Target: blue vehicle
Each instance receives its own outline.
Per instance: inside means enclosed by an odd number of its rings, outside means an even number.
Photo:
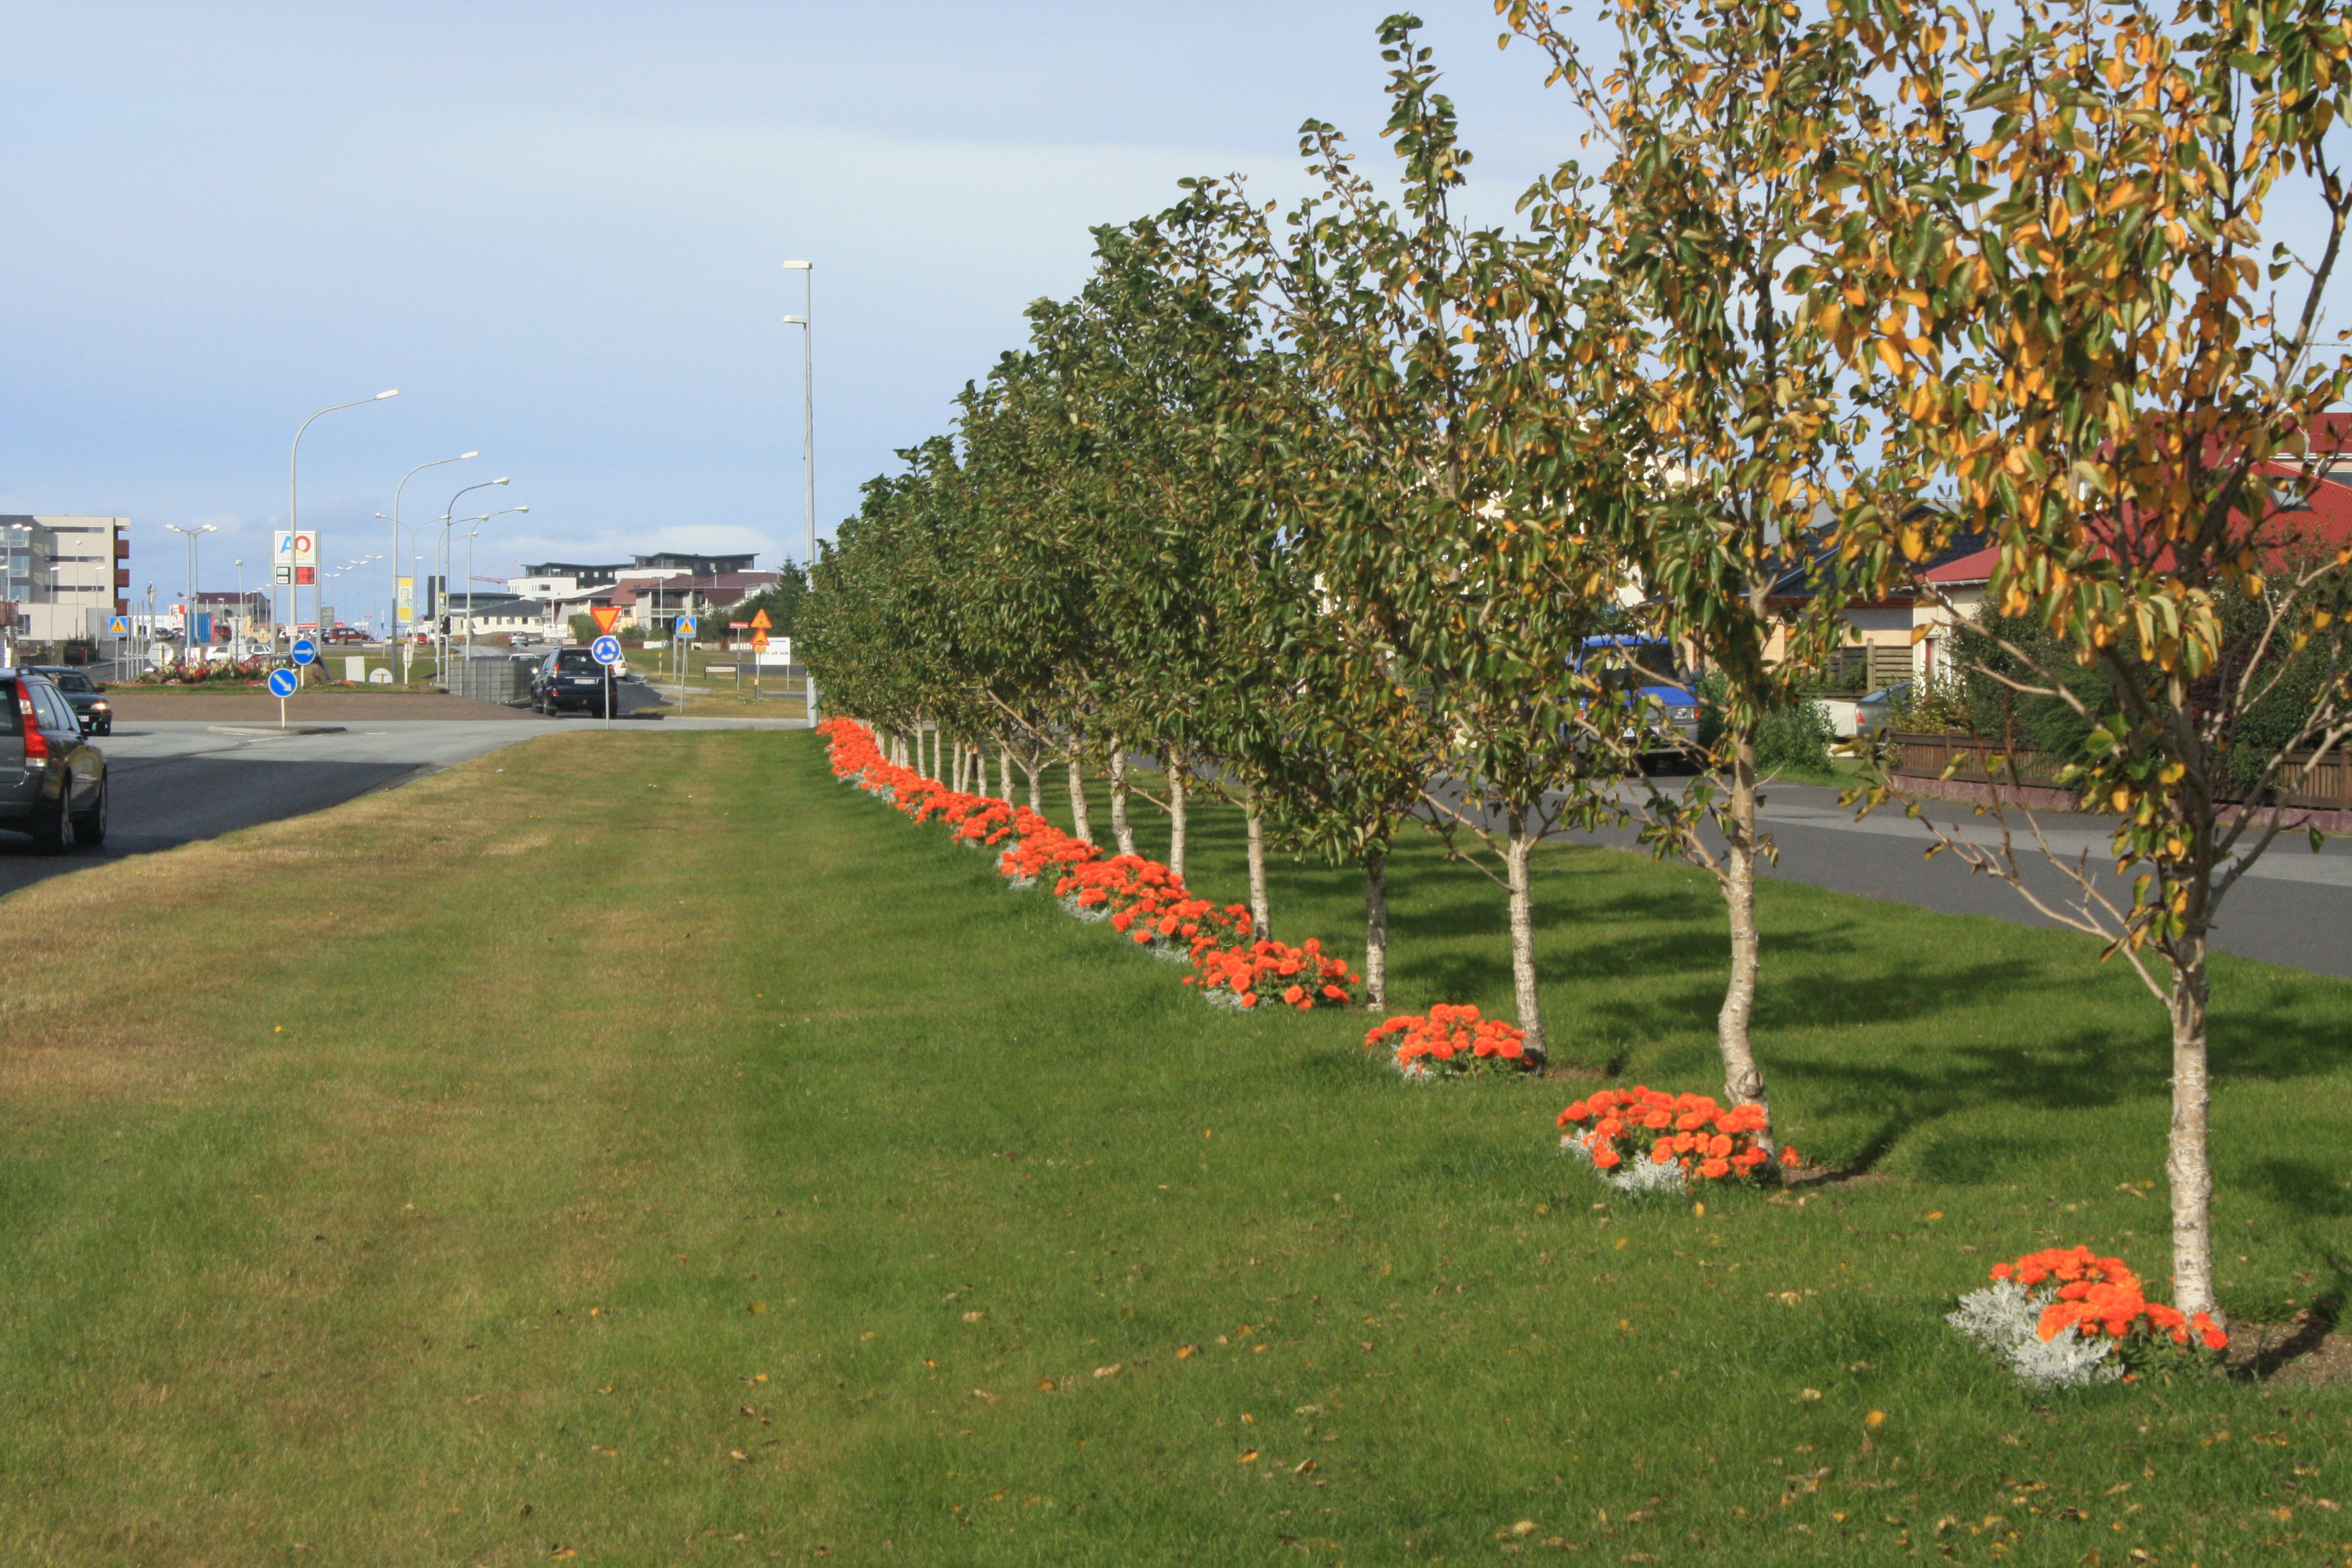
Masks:
[[[1652,733],[1643,737],[1642,753],[1645,764],[1686,757],[1697,742],[1699,730],[1697,703],[1688,678],[1681,671],[1675,646],[1664,639],[1633,635],[1590,637],[1577,663],[1591,659],[1622,670],[1642,698]],[[1590,650],[1612,649],[1605,657]]]

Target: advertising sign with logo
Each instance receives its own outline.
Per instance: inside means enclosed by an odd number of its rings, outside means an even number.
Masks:
[[[396,579],[396,599],[395,618],[396,624],[407,624],[415,619],[415,579],[411,576],[401,576]]]
[[[274,585],[310,585],[317,583],[318,537],[316,531],[273,531],[272,580]]]

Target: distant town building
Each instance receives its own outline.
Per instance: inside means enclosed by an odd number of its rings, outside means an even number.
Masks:
[[[757,554],[723,555],[660,552],[635,556],[629,563],[590,563],[547,562],[526,566],[508,585],[513,596],[542,602],[551,623],[561,626],[572,615],[608,605],[622,611],[618,627],[667,631],[680,615],[705,616],[729,607],[777,584],[779,574],[752,570]],[[704,635],[716,637],[718,629],[706,628]]]
[[[34,641],[55,642],[103,636],[109,617],[128,613],[129,519],[121,517],[0,514],[0,625],[12,625],[15,636]]]

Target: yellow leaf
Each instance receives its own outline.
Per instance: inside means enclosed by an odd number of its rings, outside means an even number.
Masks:
[[[1237,1458],[1237,1463],[1246,1464],[1255,1461],[1260,1456],[1259,1451],[1255,1449],[1244,1451]]]

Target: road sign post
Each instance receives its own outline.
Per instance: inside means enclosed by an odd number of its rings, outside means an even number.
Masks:
[[[604,712],[605,727],[609,731],[615,703],[615,694],[613,669],[622,658],[619,641],[608,632],[593,640],[591,646],[592,658],[603,668],[604,679]]]
[[[281,668],[271,672],[268,680],[268,687],[270,692],[278,699],[280,705],[280,729],[287,727],[287,700],[294,694],[299,683],[296,672]]]
[[[316,661],[318,656],[317,646],[310,638],[298,636],[291,646],[291,658],[298,668],[294,673],[294,681],[298,688],[304,683],[301,667],[306,667]]]

